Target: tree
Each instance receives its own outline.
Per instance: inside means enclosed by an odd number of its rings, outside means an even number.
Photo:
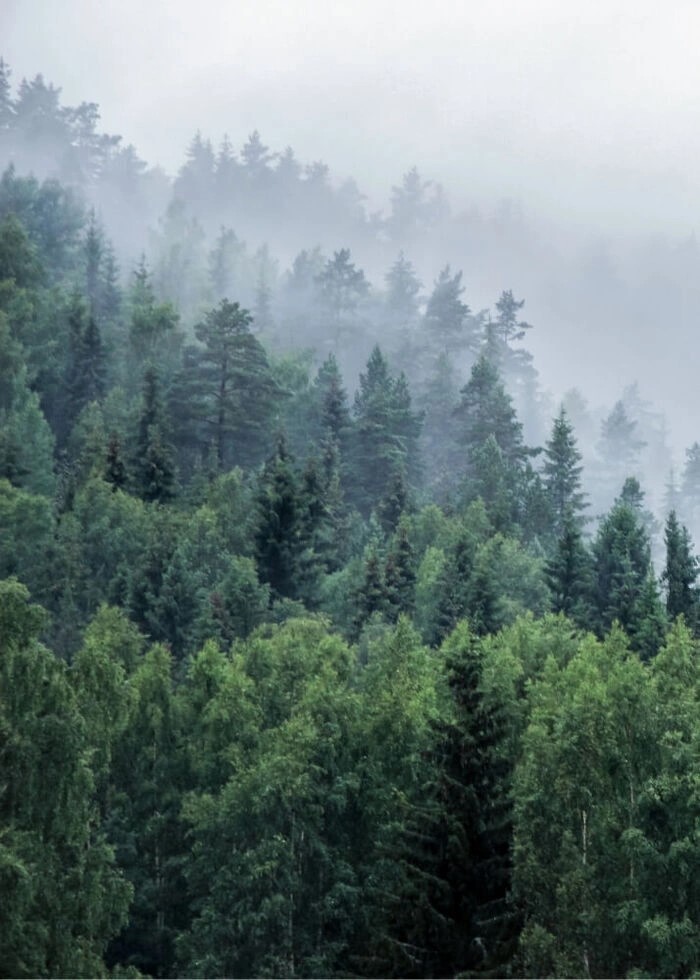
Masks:
[[[148,367],[144,376],[142,400],[138,422],[132,462],[136,489],[141,498],[150,502],[165,502],[175,495],[175,477],[173,448],[168,439],[168,428],[158,375],[154,368]]]
[[[692,551],[692,543],[687,529],[679,523],[675,510],[668,515],[665,530],[666,560],[662,577],[666,590],[666,611],[671,622],[681,615],[691,630],[696,629],[698,613],[698,597],[696,585],[698,573],[698,562]]]
[[[335,331],[336,346],[339,342],[341,329],[347,326],[362,301],[369,293],[369,284],[362,270],[357,268],[351,260],[350,250],[346,248],[335,252],[332,259],[327,260],[321,272],[316,278],[316,283],[322,305],[331,318]]]
[[[300,499],[292,460],[288,453],[284,438],[280,437],[275,454],[266,464],[261,478],[258,499],[259,516],[256,537],[258,563],[261,579],[269,584],[277,596],[295,597],[297,592],[297,576],[299,553],[300,521]]]
[[[558,538],[562,536],[568,518],[579,524],[583,523],[582,511],[585,507],[586,496],[581,491],[581,455],[577,448],[573,428],[563,407],[554,421],[551,436],[544,449],[544,485],[552,516],[552,528],[554,535]]]
[[[622,470],[627,470],[636,463],[640,450],[645,446],[644,441],[636,437],[637,422],[629,418],[622,401],[618,401],[607,418],[602,422],[599,449],[604,461],[618,472]],[[630,474],[625,472],[625,476]]]
[[[694,442],[686,451],[686,459],[682,475],[681,490],[681,496],[683,512],[694,530],[697,526],[700,513],[700,446],[699,442]]]
[[[195,328],[195,334],[203,346],[197,355],[195,374],[201,393],[205,440],[213,437],[219,466],[223,470],[235,460],[252,463],[264,452],[268,434],[268,424],[279,390],[273,379],[264,350],[250,330],[252,315],[237,304],[224,299]]]
[[[567,616],[581,628],[586,629],[592,624],[593,611],[592,607],[594,582],[593,575],[593,560],[583,541],[580,523],[568,512],[564,517],[563,525],[553,553],[547,562],[545,569],[546,580],[552,594],[552,608],[554,612],[561,612]]]
[[[478,317],[473,316],[468,305],[462,302],[461,297],[464,291],[462,284],[462,271],[452,275],[448,264],[440,273],[428,301],[425,314],[425,324],[431,347],[445,351],[452,356],[465,352],[475,353],[478,348],[481,330],[481,324]]]
[[[640,621],[640,603],[651,568],[649,539],[637,511],[627,503],[619,500],[601,522],[593,547],[595,564],[597,620],[600,632],[609,629],[615,619],[632,636]]]
[[[367,363],[366,371],[360,375],[359,389],[356,393],[353,413],[355,418],[348,485],[348,498],[367,514],[386,494],[396,472],[402,470],[415,473],[417,466],[417,443],[421,422],[420,417],[412,411],[410,394],[404,377],[392,378],[388,364],[379,347],[375,346]]]
[[[423,235],[445,215],[446,206],[440,185],[435,185],[430,181],[423,180],[415,166],[403,175],[401,186],[392,186],[391,201],[391,212],[387,224],[392,238],[399,243]],[[428,197],[427,192],[431,186],[435,187],[432,196]]]
[[[158,364],[159,371],[165,373],[166,378],[172,377],[179,359],[183,336],[178,328],[179,315],[170,302],[157,302],[150,273],[143,257],[134,271],[129,299],[130,314],[129,323],[129,355],[127,359],[127,368],[131,376],[140,374],[148,364]],[[127,376],[127,385],[131,379]]]
[[[73,424],[84,407],[94,401],[100,402],[106,389],[106,357],[99,329],[93,316],[88,314],[83,301],[78,293],[73,293],[68,314],[68,353],[65,371],[65,434],[68,435]]]
[[[405,258],[403,251],[401,251],[385,278],[387,289],[386,303],[389,314],[392,320],[402,327],[414,321],[417,316],[419,308],[421,284],[417,278],[412,263]]]
[[[468,500],[480,496],[492,508],[492,519],[496,520],[500,529],[508,530],[510,523],[517,518],[523,481],[526,475],[525,461],[534,452],[523,445],[521,423],[493,365],[483,355],[472,368],[469,381],[461,391],[461,400],[455,411],[458,438],[464,448],[466,459],[461,468],[465,475]]]
[[[216,302],[231,295],[240,275],[240,262],[246,246],[239,241],[235,233],[232,229],[222,226],[214,246],[209,254],[209,279],[213,298]]]
[[[93,775],[89,762],[93,749],[70,682],[67,667],[37,641],[46,621],[41,609],[28,603],[28,589],[12,579],[0,583],[0,729],[3,733],[0,749],[3,784],[0,813],[3,831],[0,852],[0,886],[3,898],[0,908],[0,970],[7,976],[100,975],[105,972],[103,957],[107,943],[126,921],[131,889],[115,866],[113,851],[106,842],[93,801]]]

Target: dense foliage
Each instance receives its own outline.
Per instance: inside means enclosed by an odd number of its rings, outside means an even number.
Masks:
[[[403,251],[377,288],[343,246],[330,257],[306,248],[282,280],[267,249],[246,270],[246,249],[230,228],[219,229],[206,263],[200,264],[202,237],[184,204],[213,208],[215,186],[240,202],[247,187],[303,209],[298,193],[323,181],[319,172],[301,177],[289,153],[274,168],[256,133],[238,158],[197,138],[174,188],[152,267],[136,253],[121,274],[107,231],[86,205],[92,185],[112,181],[129,164],[134,182],[145,179],[131,152],[96,132],[94,106],[65,109],[42,79],[23,83],[15,99],[0,61],[0,147],[52,143],[65,183],[4,171],[0,188],[0,973],[10,976],[692,976],[700,970],[700,913],[697,772],[700,750],[700,659],[697,568],[691,536],[700,515],[700,446],[690,447],[681,487],[669,487],[663,542],[641,486],[641,454],[660,432],[636,389],[628,389],[599,426],[577,392],[549,419],[520,314],[524,302],[505,289],[491,311],[471,311],[460,274],[445,266],[427,297]],[[395,194],[389,230],[410,243],[441,207],[412,170]]]

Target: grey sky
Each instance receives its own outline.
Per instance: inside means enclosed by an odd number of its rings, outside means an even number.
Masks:
[[[197,127],[216,140],[227,130],[237,146],[255,126],[276,150],[292,143],[302,160],[325,159],[337,176],[354,175],[374,205],[384,203],[390,185],[411,165],[444,182],[452,200],[491,202],[505,196],[522,198],[529,212],[621,230],[690,230],[696,225],[700,139],[700,66],[695,43],[700,34],[700,5],[694,0],[584,0],[522,0],[399,2],[388,0],[168,0],[0,0],[0,46],[18,78],[40,71],[62,88],[67,103],[90,99],[100,103],[105,128],[136,144],[143,156],[173,171],[182,159],[183,148]]]

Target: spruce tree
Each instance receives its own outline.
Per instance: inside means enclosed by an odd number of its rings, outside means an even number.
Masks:
[[[297,575],[300,549],[300,503],[298,486],[292,458],[288,452],[284,437],[280,435],[275,453],[267,462],[260,479],[257,502],[258,506],[256,541],[258,567],[261,581],[269,583],[274,595],[281,597],[296,598],[298,587]]]
[[[169,430],[157,372],[150,366],[144,376],[141,406],[137,426],[132,463],[135,490],[142,499],[152,502],[165,502],[175,495],[175,476],[173,448],[169,440]]]
[[[592,625],[593,577],[593,560],[583,541],[580,524],[571,514],[565,514],[563,527],[552,554],[545,567],[545,576],[551,592],[553,612],[563,613],[580,627],[586,629]]]
[[[551,436],[545,446],[543,471],[545,490],[551,512],[552,532],[559,539],[563,534],[568,517],[580,524],[583,522],[582,512],[586,505],[586,496],[581,491],[581,455],[577,448],[573,428],[563,407],[554,421]]]
[[[679,523],[675,510],[670,512],[665,529],[666,561],[662,578],[666,591],[666,611],[671,622],[680,615],[684,616],[687,625],[692,631],[697,627],[698,611],[698,596],[696,584],[698,573],[698,562],[692,551],[692,543],[687,529]]]

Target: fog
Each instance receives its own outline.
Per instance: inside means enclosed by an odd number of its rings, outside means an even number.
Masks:
[[[364,214],[389,213],[391,189],[413,165],[424,179],[443,186],[451,217],[423,235],[385,241],[315,215],[287,227],[278,214],[243,215],[229,222],[253,251],[266,242],[282,271],[300,249],[320,245],[327,253],[347,245],[376,286],[402,245],[428,290],[445,263],[464,271],[465,299],[474,310],[492,306],[503,288],[526,300],[524,315],[535,326],[528,338],[543,387],[556,399],[576,385],[596,410],[608,409],[636,379],[644,397],[667,416],[678,465],[684,448],[700,435],[694,411],[700,293],[695,285],[700,258],[693,236],[698,226],[700,64],[688,40],[700,30],[700,9],[696,3],[503,1],[490,4],[357,2],[351,5],[307,0],[124,2],[98,5],[90,0],[1,0],[0,19],[1,52],[12,68],[14,84],[39,72],[61,89],[63,104],[99,103],[102,131],[119,134],[152,166],[158,164],[174,179],[196,130],[216,146],[227,133],[237,153],[255,128],[276,154],[291,145],[301,163],[326,162],[334,188],[355,179]],[[122,209],[104,195],[97,201],[126,266],[137,250],[126,229],[119,227]],[[153,207],[139,212],[156,235],[168,197],[162,180],[154,180]],[[210,239],[218,226],[217,206],[196,215]]]

